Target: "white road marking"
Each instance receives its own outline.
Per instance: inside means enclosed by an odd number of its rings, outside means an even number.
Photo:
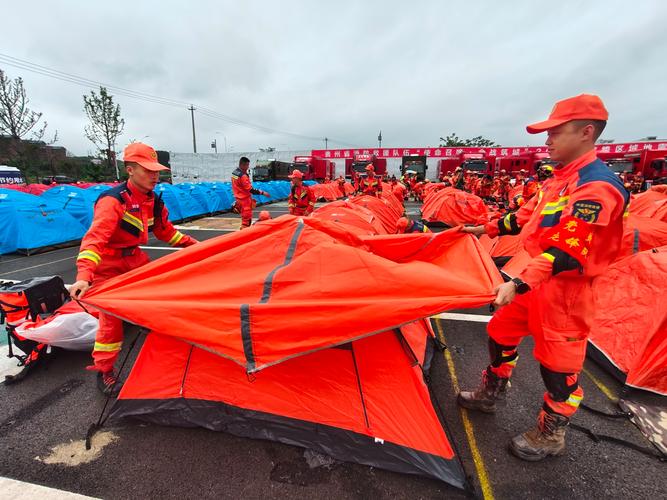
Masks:
[[[487,315],[464,314],[458,313],[442,313],[435,316],[442,319],[464,321],[477,322],[488,323],[493,316]]]
[[[69,256],[69,257],[52,261],[47,262],[24,268],[15,270],[0,274],[0,276],[5,276],[13,273],[18,272],[24,271],[40,267],[50,265],[55,263],[64,261],[69,260],[74,260],[76,256]]]
[[[152,246],[139,246],[140,249],[145,250],[154,250],[173,251],[182,250],[182,248],[178,247],[172,247]]]
[[[236,230],[232,229],[222,229],[208,228],[204,228],[197,226],[177,226],[179,225],[173,227],[177,228],[175,229],[189,231],[187,230],[200,231],[207,231],[228,232],[232,232]]]
[[[94,499],[94,497],[87,496],[34,484],[3,477],[0,477],[0,491],[2,491],[2,498],[6,500],[25,500],[38,498],[41,500],[77,500]]]

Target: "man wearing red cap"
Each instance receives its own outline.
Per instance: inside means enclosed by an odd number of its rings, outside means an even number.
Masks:
[[[431,233],[430,229],[421,221],[415,221],[407,217],[402,217],[398,219],[396,226],[396,234],[409,233]]]
[[[359,190],[361,194],[380,197],[382,192],[382,184],[380,178],[376,177],[374,173],[374,168],[372,164],[368,164],[365,169],[367,173],[366,177],[360,179],[359,184]]]
[[[315,203],[315,196],[310,187],[303,185],[303,173],[298,170],[294,170],[292,174],[288,176],[291,180],[291,191],[288,200],[288,206],[290,215],[305,216],[310,215],[314,209]]]
[[[559,163],[552,178],[541,187],[537,194],[516,212],[482,226],[462,229],[477,236],[486,233],[492,236],[520,233],[524,246],[533,259],[515,279],[496,287],[494,305],[501,306],[488,325],[490,363],[482,374],[482,384],[477,390],[460,392],[458,404],[470,409],[491,413],[495,411],[495,400],[504,393],[518,357],[517,347],[525,336],[533,336],[535,344],[534,356],[540,363],[540,371],[547,390],[536,427],[511,439],[510,450],[517,456],[528,461],[538,461],[550,455],[561,455],[565,448],[565,429],[584,396],[577,379],[583,366],[593,307],[591,287],[592,279],[604,271],[615,258],[621,244],[624,214],[630,196],[619,180],[595,154],[595,144],[606,124],[608,113],[599,97],[585,94],[559,101],[554,107],[548,120],[526,127],[529,133],[548,132],[546,143],[551,158]]]
[[[254,194],[270,197],[269,193],[254,188],[251,183],[249,177],[248,172],[250,164],[250,160],[246,157],[241,157],[239,161],[239,167],[232,172],[231,178],[232,190],[236,203],[235,209],[241,216],[241,229],[250,227],[252,220],[252,211],[256,203],[252,196]]]
[[[149,262],[149,257],[138,247],[147,243],[149,229],[159,239],[177,247],[185,247],[195,244],[196,240],[178,231],[168,219],[168,211],[161,199],[156,197],[153,190],[159,179],[159,172],[169,169],[157,162],[157,154],[153,148],[143,143],[132,143],[124,150],[124,160],[129,180],[101,194],[95,205],[93,221],[82,241],[76,263],[77,267],[76,281],[69,290],[72,298],[81,298],[90,287],[94,287],[108,279],[137,268]],[[94,365],[87,368],[98,372],[98,388],[109,396],[115,385],[118,393],[117,375],[114,369],[114,364],[122,348],[123,334],[122,320],[100,312],[99,326],[93,351]]]

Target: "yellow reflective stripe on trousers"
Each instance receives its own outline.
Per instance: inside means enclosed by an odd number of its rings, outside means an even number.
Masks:
[[[174,245],[178,244],[183,237],[184,236],[180,231],[176,231],[176,232],[169,241],[168,244],[173,246]]]
[[[122,348],[122,340],[121,342],[111,343],[107,344],[98,342],[95,342],[94,347],[94,351],[111,352],[120,351]]]
[[[77,257],[77,260],[87,259],[92,261],[96,264],[99,264],[101,261],[101,256],[95,252],[91,250],[84,250],[79,253]]]
[[[132,215],[128,212],[124,212],[122,219],[142,231],[144,230],[144,226],[142,220]]]

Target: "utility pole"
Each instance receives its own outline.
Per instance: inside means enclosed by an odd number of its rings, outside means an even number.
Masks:
[[[197,153],[196,139],[195,130],[194,113],[195,109],[193,105],[192,105],[188,108],[191,112],[192,128],[193,143],[193,147],[194,153]]]
[[[382,134],[381,129],[378,136],[379,149],[380,147],[381,149],[382,138]]]
[[[328,148],[328,138],[326,137],[324,138],[325,144],[325,150],[329,149]]]

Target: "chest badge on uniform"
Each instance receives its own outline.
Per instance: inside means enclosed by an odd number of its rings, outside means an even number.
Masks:
[[[588,200],[581,200],[573,203],[572,216],[587,222],[592,223],[597,221],[602,208],[602,206],[599,202]]]

